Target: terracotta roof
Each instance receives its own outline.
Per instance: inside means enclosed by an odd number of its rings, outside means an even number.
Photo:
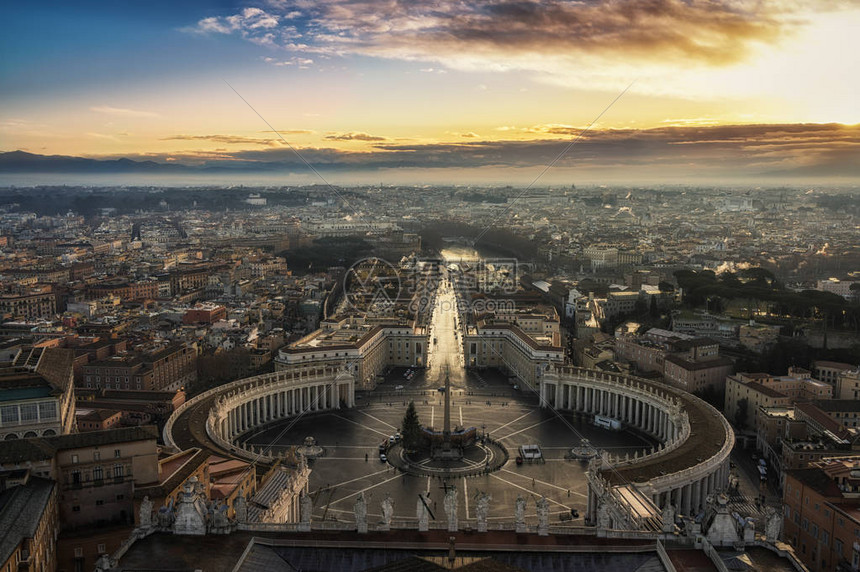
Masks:
[[[821,469],[815,467],[810,468],[787,470],[785,476],[795,479],[805,486],[811,488],[824,497],[842,499],[842,493],[837,484]]]
[[[102,446],[118,443],[143,440],[156,440],[160,437],[156,426],[149,426],[127,427],[65,435],[24,439],[5,441],[0,449],[0,463],[6,463],[13,464],[28,461],[46,460],[54,457],[58,451],[78,448]]]

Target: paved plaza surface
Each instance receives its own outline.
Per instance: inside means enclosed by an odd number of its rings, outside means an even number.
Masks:
[[[452,389],[452,424],[476,427],[504,445],[510,454],[510,460],[499,470],[490,474],[467,478],[443,479],[405,475],[379,459],[379,445],[399,429],[408,402],[414,400],[421,424],[440,428],[442,423],[443,399],[437,389],[438,379],[429,380],[421,371],[410,382],[403,378],[404,369],[395,369],[375,391],[361,395],[357,408],[306,415],[297,420],[284,420],[250,436],[247,442],[259,445],[288,446],[302,444],[306,436],[313,436],[325,450],[325,455],[313,462],[309,488],[314,499],[314,518],[352,522],[355,498],[362,490],[368,500],[368,521],[381,518],[380,503],[388,493],[395,500],[395,519],[414,519],[418,492],[429,491],[437,523],[446,519],[442,508],[443,486],[457,486],[461,526],[474,522],[474,496],[481,491],[491,494],[489,520],[513,522],[515,500],[520,493],[529,501],[527,520],[536,522],[534,502],[544,494],[550,502],[551,520],[559,523],[559,515],[578,509],[581,519],[570,524],[582,524],[587,492],[584,463],[563,458],[571,447],[578,445],[582,436],[599,448],[615,455],[633,454],[653,445],[653,441],[627,431],[613,432],[593,426],[588,419],[539,407],[536,396],[513,390],[505,377],[492,371],[466,375],[461,383]],[[535,443],[541,446],[546,463],[516,465],[518,446]]]
[[[435,522],[446,522],[442,500],[447,486],[458,489],[458,518],[462,527],[475,526],[475,496],[482,491],[492,495],[488,522],[513,522],[516,497],[521,494],[528,501],[527,522],[536,522],[535,501],[545,495],[550,504],[551,521],[582,524],[587,501],[586,464],[564,456],[585,437],[597,448],[621,456],[649,448],[657,443],[644,436],[627,431],[613,432],[592,426],[590,419],[539,407],[537,396],[496,370],[465,370],[456,297],[448,280],[444,278],[438,286],[430,325],[427,369],[393,368],[372,392],[356,392],[356,408],[309,414],[270,425],[243,437],[247,443],[274,448],[300,445],[311,435],[325,450],[324,456],[313,460],[309,486],[314,503],[313,519],[354,522],[353,505],[357,496],[363,492],[367,501],[368,523],[381,519],[381,501],[389,494],[395,502],[394,518],[402,521],[415,520],[419,492],[429,492]],[[448,375],[451,385],[451,425],[477,428],[478,435],[487,435],[507,448],[509,459],[499,470],[473,477],[434,477],[406,475],[380,457],[379,447],[399,430],[408,402],[414,401],[422,426],[443,429],[444,394],[439,391]],[[545,462],[515,464],[520,445],[540,445]],[[569,520],[572,508],[579,511],[579,519]]]

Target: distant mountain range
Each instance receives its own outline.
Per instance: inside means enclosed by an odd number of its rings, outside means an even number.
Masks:
[[[160,162],[148,160],[138,161],[126,158],[112,159],[95,159],[71,156],[34,154],[22,151],[0,152],[0,175],[62,174],[83,175],[109,175],[124,174],[192,176],[197,175],[254,174],[279,176],[294,173],[309,174],[308,165],[285,148],[276,155],[253,157],[234,156],[228,160],[214,159],[198,165]],[[359,154],[325,149],[303,151],[304,155],[320,172],[366,172],[383,169],[438,169],[448,167],[464,169],[483,167],[507,166],[518,167],[525,166],[516,151],[523,148],[518,147],[506,155],[505,150],[511,145],[521,146],[521,143],[495,143],[497,153],[490,153],[489,159],[485,149],[490,143],[470,149],[457,146],[435,145],[399,150],[388,149],[384,151]],[[725,169],[723,173],[710,175],[710,179],[740,180],[744,178],[792,181],[802,179],[816,179],[823,182],[834,177],[846,177],[852,179],[860,178],[860,163],[839,157],[810,164],[787,165],[774,169],[769,169],[762,165]],[[541,153],[552,157],[552,149],[538,148],[534,161],[538,165]],[[657,154],[647,164],[658,165],[668,157]],[[695,167],[688,175],[691,180],[702,178]],[[637,165],[630,165],[630,178],[637,178]],[[626,158],[615,159],[624,164]],[[706,157],[698,162],[706,164]]]
[[[29,153],[22,151],[0,153],[0,173],[160,173],[192,173],[200,170],[186,165],[159,163],[152,161],[136,161],[125,158],[109,160],[101,160],[78,157],[55,155],[48,156]]]

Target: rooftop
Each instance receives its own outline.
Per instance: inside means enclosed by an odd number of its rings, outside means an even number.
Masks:
[[[58,451],[80,448],[110,445],[116,443],[144,440],[157,440],[159,436],[157,426],[148,425],[136,427],[126,427],[64,435],[13,440],[4,442],[0,450],[0,463],[16,464],[28,461],[48,460],[54,457]]]
[[[56,483],[52,480],[31,476],[25,485],[19,485],[0,493],[0,562],[6,562],[23,539],[34,537],[36,530],[46,508]]]

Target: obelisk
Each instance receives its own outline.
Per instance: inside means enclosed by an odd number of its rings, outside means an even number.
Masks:
[[[450,383],[449,368],[446,364],[445,390],[444,393],[445,394],[444,415],[443,438],[444,447],[450,450],[450,438],[451,434],[450,417]]]

